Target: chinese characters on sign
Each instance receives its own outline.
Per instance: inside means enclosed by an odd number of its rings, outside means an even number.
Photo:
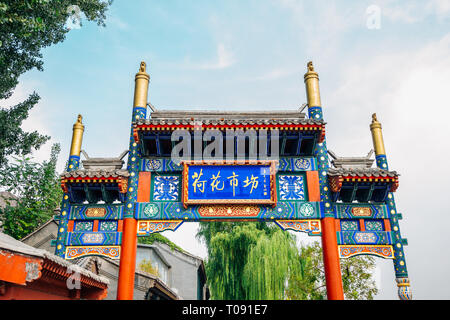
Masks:
[[[249,202],[260,203],[273,204],[275,200],[272,190],[274,189],[274,180],[271,174],[271,164],[266,164],[262,165],[188,165],[184,172],[184,203],[220,203],[224,202],[229,203]]]

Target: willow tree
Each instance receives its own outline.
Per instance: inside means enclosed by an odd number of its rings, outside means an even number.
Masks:
[[[247,262],[245,265],[243,278],[244,282],[244,286],[247,290],[247,298],[254,300],[258,299],[269,300],[281,300],[286,298],[286,286],[291,274],[299,273],[300,259],[295,240],[290,234],[280,229],[270,235],[263,234],[258,239],[255,245],[249,251]]]
[[[295,244],[295,239],[288,234],[262,223],[232,222],[208,222],[200,224],[200,230],[197,236],[205,241],[208,251],[208,259],[206,263],[206,272],[212,299],[284,299],[285,286],[289,273],[298,266],[298,251]]]

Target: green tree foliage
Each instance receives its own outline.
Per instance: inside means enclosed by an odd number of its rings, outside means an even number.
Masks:
[[[5,167],[7,163],[7,156],[12,154],[19,155],[26,155],[31,153],[32,148],[39,149],[50,137],[41,135],[36,131],[30,133],[28,132],[24,132],[20,127],[22,123],[28,116],[29,110],[39,101],[39,97],[36,93],[32,93],[28,99],[9,109],[0,108],[0,169],[8,170]]]
[[[296,246],[295,237],[274,226],[269,226],[265,223],[229,222],[201,222],[197,237],[205,242],[208,252],[208,259],[205,264],[206,272],[212,298],[221,300],[244,299],[278,299],[317,300],[326,299],[325,276],[323,266],[322,250],[320,244],[316,242],[310,245],[302,245],[300,249]],[[372,277],[372,272],[375,266],[374,258],[364,256],[341,260],[342,275],[345,299],[372,299],[378,291]]]
[[[148,244],[150,245],[154,243],[154,242],[158,242],[163,243],[167,245],[172,249],[170,250],[175,250],[175,249],[181,252],[185,252],[182,248],[178,246],[167,238],[159,233],[154,233],[144,237],[138,237],[138,243],[143,244]]]
[[[2,224],[3,232],[17,239],[20,239],[33,231],[36,227],[50,219],[53,214],[53,210],[61,203],[62,193],[59,176],[56,171],[56,165],[60,148],[59,144],[53,144],[51,152],[50,159],[41,164],[34,162],[29,158],[15,158],[15,161],[10,164],[9,169],[0,171],[0,184],[5,190],[10,192],[17,197],[17,204],[13,206],[7,205],[4,209],[0,209],[0,220]]]
[[[201,224],[197,237],[206,242],[208,253],[208,259],[205,266],[212,299],[272,299],[284,297],[284,283],[292,269],[297,265],[295,241],[288,233],[283,233],[276,229],[260,222],[255,223],[237,222],[206,222]],[[270,256],[265,254],[270,252]]]
[[[19,76],[26,72],[35,68],[42,71],[43,65],[41,49],[63,41],[69,30],[67,22],[75,19],[81,26],[81,11],[88,21],[93,21],[100,25],[104,25],[106,10],[112,1],[92,0],[0,0],[0,99],[8,99],[17,85]],[[23,131],[20,127],[24,119],[28,118],[28,113],[39,100],[39,96],[34,92],[25,101],[9,108],[0,105],[0,168],[7,164],[7,156],[12,154],[21,156],[29,154],[32,148],[37,149],[48,140],[48,136],[41,135],[37,132],[28,133]]]
[[[326,298],[325,274],[324,270],[322,249],[320,243],[316,242],[309,245],[301,245],[300,256],[301,272],[297,274],[292,274],[289,281],[288,295],[290,299],[302,299],[321,300]],[[359,256],[340,260],[343,286],[345,299],[350,300],[372,300],[378,292],[375,282],[372,277],[375,266],[375,259],[370,256]]]
[[[278,229],[270,235],[265,234],[261,234],[254,247],[250,249],[247,262],[244,268],[244,284],[247,289],[247,299],[256,300],[282,300],[287,298],[285,288],[288,280],[291,274],[295,274],[299,272],[299,256],[294,237],[288,233]]]

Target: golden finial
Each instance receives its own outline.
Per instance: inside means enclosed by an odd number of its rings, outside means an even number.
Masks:
[[[310,61],[307,64],[307,71],[304,76],[304,81],[306,86],[307,102],[310,108],[311,107],[320,107],[321,105],[320,96],[319,83],[319,79],[318,74],[314,69],[313,63],[314,62]]]
[[[373,144],[375,151],[376,155],[386,155],[385,151],[384,142],[382,134],[382,127],[380,122],[378,121],[376,113],[372,113],[372,123],[370,124],[370,128],[372,136]]]
[[[74,155],[79,156],[80,154],[81,147],[82,143],[82,139],[84,130],[84,126],[82,122],[82,116],[83,115],[79,114],[76,121],[73,126],[73,132],[71,146],[70,155]]]
[[[82,122],[82,116],[80,113],[77,117],[77,119],[73,126],[74,129],[79,128],[83,129],[84,131],[84,126]]]
[[[146,71],[146,64],[143,60],[140,64],[140,67],[139,72],[145,73]]]
[[[133,106],[136,107],[146,108],[147,104],[148,86],[150,78],[146,71],[146,64],[143,60],[140,64],[139,70],[135,77],[135,86],[134,99]]]
[[[372,123],[378,123],[377,117],[375,112],[374,114],[373,112],[372,117]]]

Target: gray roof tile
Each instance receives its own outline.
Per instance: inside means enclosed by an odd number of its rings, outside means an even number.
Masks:
[[[64,172],[61,174],[61,178],[108,178],[125,177],[129,177],[129,173],[127,170],[121,169],[114,169],[110,170],[100,169],[90,169],[92,170],[84,169],[78,169],[80,170],[76,170],[68,172]]]
[[[362,177],[366,176],[383,177],[397,177],[399,176],[396,171],[388,171],[383,169],[377,168],[330,168],[328,171],[328,175],[331,176],[347,176]]]

